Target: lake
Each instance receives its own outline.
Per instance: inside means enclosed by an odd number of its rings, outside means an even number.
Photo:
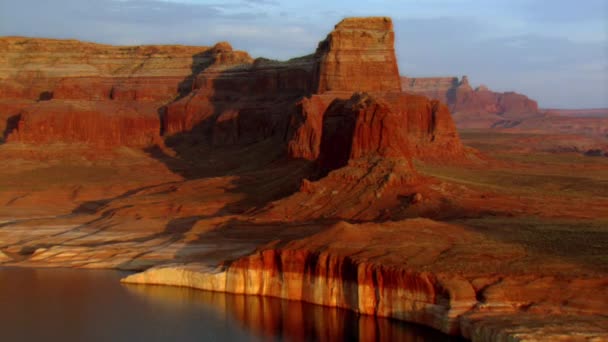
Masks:
[[[349,311],[278,299],[208,292],[183,288],[156,286],[126,285],[118,281],[128,273],[116,271],[100,270],[0,268],[0,336],[2,341],[343,341],[454,341],[458,340],[428,328],[391,320],[358,315]]]

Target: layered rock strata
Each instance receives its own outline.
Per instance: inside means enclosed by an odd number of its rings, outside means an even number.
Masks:
[[[328,91],[400,91],[401,89],[396,57],[394,51],[394,35],[392,21],[388,18],[347,18],[338,24],[325,40],[320,43],[316,53],[315,92],[320,93]]]
[[[447,104],[458,126],[462,128],[477,128],[506,127],[517,124],[519,120],[530,117],[535,117],[540,115],[537,103],[524,95],[513,92],[507,92],[501,93],[492,91],[483,85],[474,89],[470,84],[467,76],[463,76],[460,80],[456,77],[411,78],[402,76],[401,81],[403,91],[427,96]]]
[[[467,282],[455,277],[438,277],[431,273],[410,271],[379,265],[359,263],[350,258],[328,253],[314,253],[304,250],[266,250],[239,260],[227,267],[209,268],[196,265],[159,267],[124,278],[123,282],[132,283],[182,286],[204,290],[240,294],[270,296],[284,299],[302,301],[327,306],[348,309],[363,314],[392,318],[426,325],[449,334],[460,334],[459,316],[473,307],[476,303],[474,290]]]
[[[381,18],[348,18],[339,23],[312,55],[281,62],[259,58],[254,60],[245,52],[233,50],[229,43],[219,43],[212,47],[154,46],[132,47],[116,47],[82,42],[20,38],[4,38],[0,45],[0,57],[5,63],[0,72],[0,87],[3,91],[1,110],[6,140],[34,143],[62,142],[81,142],[105,146],[149,146],[159,143],[162,137],[193,138],[200,143],[218,146],[249,144],[268,139],[277,140],[290,158],[313,160],[321,158],[324,134],[327,142],[332,130],[339,129],[345,143],[354,147],[343,146],[353,155],[334,163],[332,167],[374,152],[381,156],[419,157],[442,156],[458,157],[462,152],[456,132],[446,108],[435,102],[402,93],[394,48],[394,34],[391,19]],[[347,138],[339,126],[353,119],[357,126]],[[358,110],[346,109],[358,101]],[[368,92],[353,96],[354,92]]]
[[[219,264],[200,262],[161,265],[122,279],[127,283],[183,286],[213,291],[269,296],[349,309],[359,313],[393,318],[427,325],[449,334],[460,335],[475,341],[522,339],[555,340],[584,339],[601,341],[608,336],[605,328],[600,327],[608,321],[602,314],[608,294],[601,290],[608,284],[608,280],[602,271],[581,270],[569,275],[563,274],[563,267],[579,267],[575,264],[556,264],[545,259],[535,272],[530,273],[530,266],[517,260],[537,257],[462,227],[420,218],[382,224],[350,224],[341,222],[310,236],[290,241],[276,240],[247,255]],[[388,242],[403,234],[411,236],[394,243]],[[471,244],[477,245],[475,250],[470,249]]]
[[[9,141],[36,143],[66,141],[115,146],[119,145],[144,146],[156,141],[152,136],[159,137],[160,127],[158,111],[160,106],[192,88],[191,71],[210,63],[209,47],[164,46],[145,46],[123,47],[96,44],[70,40],[57,40],[14,37],[0,38],[0,118],[13,120],[6,127],[4,137]]]
[[[301,181],[303,172],[295,166],[288,180],[267,178],[263,181],[279,188],[301,183],[300,191],[287,198],[285,203],[297,202],[311,208],[299,210],[309,221],[326,216],[362,219],[378,217],[389,201],[399,201],[406,184],[416,177],[412,159],[440,159],[447,161],[463,158],[464,152],[447,107],[438,101],[402,92],[396,62],[392,24],[389,18],[350,18],[339,23],[313,54],[284,62],[255,59],[223,42],[211,47],[111,47],[80,42],[6,38],[0,46],[6,67],[0,71],[2,89],[7,89],[6,108],[12,119],[5,126],[6,141],[40,144],[55,142],[85,143],[91,146],[124,146],[147,147],[186,143],[201,149],[220,150],[226,147],[251,146],[265,141],[273,144],[262,153],[272,155],[274,149],[280,149],[282,164],[314,164],[319,182]],[[239,260],[218,273],[170,273],[165,283],[218,290],[273,295],[354,309],[361,312],[421,322],[449,332],[456,332],[453,317],[472,304],[468,297],[445,296],[454,281],[416,272],[395,270],[372,264],[359,265],[339,255],[286,250],[264,252]],[[168,209],[159,209],[155,200],[136,207],[130,204],[112,210],[104,205],[141,191],[146,192],[145,187],[90,204],[104,213],[100,217],[118,219],[117,212],[134,217],[128,226],[148,225],[139,221],[146,205],[150,213],[168,215],[192,211],[192,225],[201,217],[248,210],[259,202],[278,209],[267,211],[269,216],[288,213],[278,204],[269,203],[273,198],[256,190],[254,203],[227,205],[195,205],[200,193],[227,192],[239,182],[248,182],[236,176],[213,191],[202,186],[185,198],[176,197]],[[14,250],[34,262],[66,256],[51,249]],[[189,230],[169,224],[138,243],[168,238],[170,245],[175,233]],[[322,197],[336,195],[345,199],[338,208],[317,209]],[[91,267],[119,266],[93,260],[81,252],[79,261]],[[149,189],[156,194],[167,194],[180,187],[166,183],[167,190]],[[258,152],[251,159],[278,161]],[[380,297],[378,291],[388,298],[404,300],[393,305]],[[402,314],[394,314],[389,307],[397,305],[404,310]],[[152,255],[146,263],[138,264],[149,266],[158,261]],[[240,282],[241,277],[251,277],[252,281]],[[181,279],[198,278],[194,284]],[[272,196],[283,192],[270,188]],[[360,201],[353,206],[346,199]],[[328,190],[316,191],[329,184]],[[200,206],[210,211],[202,214]],[[408,287],[397,286],[404,281]]]

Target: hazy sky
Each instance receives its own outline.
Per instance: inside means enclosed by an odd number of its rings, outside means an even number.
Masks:
[[[404,0],[348,1],[312,0],[308,1],[264,0],[0,0],[0,35],[15,35],[78,39],[113,44],[127,44],[174,43],[200,45],[210,45],[218,41],[229,41],[235,48],[245,50],[254,56],[285,59],[310,53],[340,19],[347,16],[383,15],[393,17],[397,38],[396,46],[401,74],[411,76],[452,76],[468,75],[473,85],[485,84],[493,89],[502,91],[513,90],[535,98],[542,107],[608,107],[608,0]]]

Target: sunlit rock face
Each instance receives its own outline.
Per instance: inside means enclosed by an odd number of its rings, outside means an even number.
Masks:
[[[383,17],[373,18],[347,18],[336,25],[334,30],[320,43],[315,55],[318,60],[317,65],[315,92],[320,93],[328,91],[400,91],[401,87],[394,47],[395,36],[391,19]]]
[[[190,86],[189,74],[200,65],[208,63],[208,59],[201,57],[210,47],[158,46],[121,47],[68,40],[58,40],[16,37],[0,38],[0,120],[4,126],[4,137],[9,141],[18,141],[38,144],[52,142],[83,142],[95,145],[110,145],[146,146],[156,142],[161,130],[158,109],[165,103],[172,100]]]
[[[392,318],[423,324],[447,333],[459,334],[458,315],[470,309],[476,303],[474,290],[469,283],[457,278],[438,279],[434,274],[412,272],[355,262],[347,257],[339,257],[325,253],[312,253],[302,250],[273,251],[269,250],[238,261],[224,270],[189,267],[161,267],[127,277],[123,281],[127,283],[142,284],[159,284],[190,287],[204,290],[242,294],[267,296],[307,302],[327,306],[348,309],[363,314]]]
[[[460,143],[447,109],[438,103],[419,97],[402,94],[394,47],[394,33],[391,19],[384,17],[344,18],[319,46],[314,54],[282,62],[259,58],[254,61],[246,52],[234,50],[229,43],[221,42],[211,47],[159,46],[119,47],[72,41],[19,38],[3,38],[0,45],[0,57],[7,62],[0,72],[0,87],[4,90],[0,105],[6,140],[32,143],[77,142],[106,146],[150,146],[161,143],[163,137],[196,137],[197,142],[218,146],[250,144],[271,138],[280,140],[289,158],[317,160],[323,165],[339,154],[345,155],[322,167],[328,170],[345,164],[347,160],[371,156],[408,158],[446,155],[455,156],[461,153]],[[341,143],[335,146],[328,142],[334,138]]]

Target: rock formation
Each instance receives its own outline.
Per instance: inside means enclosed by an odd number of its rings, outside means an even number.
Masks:
[[[338,256],[327,253],[302,250],[266,250],[236,261],[228,267],[217,269],[207,269],[199,267],[179,268],[171,267],[154,269],[125,278],[123,282],[132,283],[183,286],[205,290],[241,294],[269,296],[353,310],[359,313],[404,320],[426,325],[450,334],[460,334],[459,315],[471,309],[476,303],[475,292],[470,284],[461,279],[451,278],[439,279],[433,275],[425,273],[410,272],[406,270],[358,262],[350,257]]]
[[[394,49],[394,32],[389,18],[348,18],[339,23],[312,55],[283,62],[252,58],[245,52],[233,50],[229,43],[221,42],[212,47],[155,46],[117,47],[74,41],[4,38],[0,45],[0,54],[5,66],[0,72],[0,87],[3,91],[2,109],[7,141],[45,143],[57,141],[86,143],[105,146],[149,146],[161,142],[161,136],[188,136],[202,143],[217,146],[255,143],[269,138],[281,140],[288,157],[312,160],[321,159],[322,168],[344,166],[347,160],[371,155],[409,158],[461,153],[459,141],[446,109],[437,103],[402,93]],[[328,143],[336,139],[344,146]],[[323,145],[341,151],[335,153]]]
[[[144,146],[153,142],[160,132],[160,122],[158,118],[158,108],[190,88],[192,70],[210,62],[206,53],[210,48],[203,47],[163,46],[118,47],[68,40],[57,40],[14,37],[0,38],[0,95],[0,118],[7,127],[4,137],[11,141],[19,141],[36,143],[57,141],[82,142],[114,146],[119,145]],[[12,120],[10,125],[6,125],[7,120]]]
[[[522,164],[504,173],[499,162],[470,158],[460,141],[448,106],[489,106],[482,111],[509,120],[507,113],[536,106],[514,95],[492,93],[482,86],[474,91],[466,79],[411,80],[413,85],[438,99],[402,91],[393,47],[394,35],[390,18],[348,18],[337,25],[313,54],[283,62],[251,57],[223,42],[210,47],[157,46],[117,47],[72,41],[19,38],[0,38],[0,158],[6,165],[0,172],[0,264],[5,265],[149,270],[126,278],[125,282],[165,284],[299,300],[420,323],[476,340],[582,336],[589,339],[606,337],[606,271],[602,220],[570,224],[579,219],[604,219],[608,202],[601,189],[602,164],[592,165],[597,174],[578,188],[572,186],[574,168],[549,163],[550,174],[536,168],[532,177],[523,177]],[[570,182],[543,195],[542,188],[555,179]],[[566,188],[577,196],[568,197],[554,190]]]
[[[455,77],[417,78],[401,77],[403,91],[411,93],[424,95],[447,104],[454,117],[456,124],[461,128],[476,128],[507,127],[511,125],[515,125],[524,118],[535,117],[540,115],[537,103],[523,95],[512,92],[499,93],[491,91],[483,85],[473,89],[470,84],[467,76],[463,76],[462,81]]]
[[[324,41],[320,43],[315,56],[317,60],[315,67],[315,93],[322,93],[329,91],[401,91],[396,57],[394,50],[394,34],[391,20],[387,18],[347,18],[340,22]]]
[[[370,223],[356,225],[340,222],[317,234],[276,247],[276,242],[267,248],[262,248],[244,257],[215,266],[193,263],[186,265],[164,265],[124,278],[122,282],[140,284],[165,284],[241,294],[269,296],[349,309],[364,314],[370,314],[424,324],[450,334],[458,334],[475,341],[507,340],[517,337],[533,340],[567,340],[581,338],[602,340],[608,335],[605,328],[598,328],[608,320],[600,315],[608,295],[603,289],[608,283],[608,277],[583,272],[576,281],[553,275],[551,269],[539,270],[536,275],[522,274],[518,259],[531,257],[520,250],[505,250],[502,243],[462,227],[423,219],[377,224]],[[549,319],[551,323],[538,324],[538,317]],[[471,262],[472,258],[486,256],[483,262]],[[559,298],[570,298],[567,307]],[[453,253],[463,247],[467,252]],[[390,243],[390,239],[398,239],[400,243]]]

